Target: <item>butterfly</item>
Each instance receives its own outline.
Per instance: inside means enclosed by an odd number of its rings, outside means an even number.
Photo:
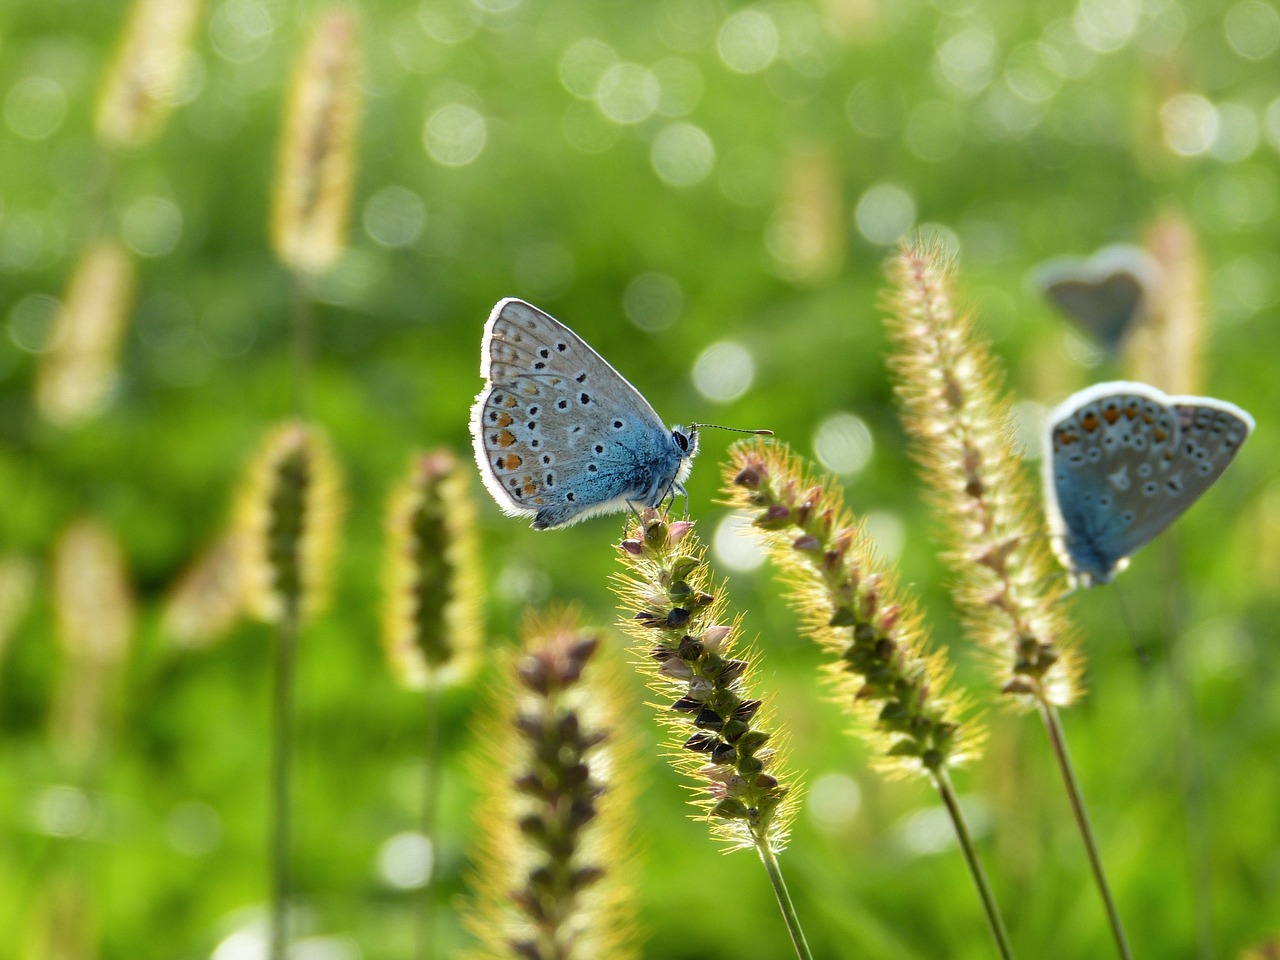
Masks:
[[[1042,264],[1032,275],[1035,283],[1049,301],[1078,326],[1110,350],[1116,350],[1147,309],[1159,290],[1161,275],[1159,264],[1145,249],[1134,245],[1120,244],[1102,248],[1088,259],[1058,258]]]
[[[1126,564],[1128,556],[1152,540],[1198,499],[1223,473],[1255,426],[1252,416],[1233,404],[1212,398],[1168,395],[1143,383],[1118,381],[1096,384],[1069,397],[1049,415],[1045,468],[1046,501],[1060,559],[1082,585],[1109,583]]]
[[[486,488],[508,516],[531,516],[534,530],[564,527],[592,516],[646,506],[655,508],[670,495],[685,496],[684,484],[698,449],[698,426],[667,428],[644,397],[590,346],[565,325],[523,300],[507,297],[496,304],[486,324],[482,341],[481,375],[487,381],[472,406],[470,426],[476,460]]]

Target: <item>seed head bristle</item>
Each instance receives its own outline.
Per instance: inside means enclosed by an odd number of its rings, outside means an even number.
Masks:
[[[1010,398],[1003,394],[1001,369],[967,315],[956,312],[952,287],[953,265],[939,247],[906,243],[888,266],[892,287],[886,300],[887,321],[894,347],[889,363],[894,373],[902,420],[937,514],[943,521],[947,545],[943,555],[955,578],[951,588],[968,630],[988,652],[1002,691],[1024,704],[1042,702],[1065,706],[1078,695],[1080,664],[1062,613],[1062,599],[1068,587],[1049,550],[1049,534],[1013,435]]]
[[[257,618],[274,624],[287,616],[297,616],[304,623],[326,606],[343,509],[340,473],[322,429],[292,420],[272,429],[248,466],[237,499],[235,533],[246,609]]]
[[[967,705],[946,689],[951,674],[944,651],[927,652],[925,633],[914,599],[899,588],[891,571],[876,559],[871,542],[845,506],[839,489],[829,478],[819,479],[783,444],[757,440],[734,444],[724,474],[728,504],[744,512],[788,582],[792,603],[802,615],[803,629],[834,659],[826,666],[841,705],[856,718],[855,731],[877,751],[877,767],[886,774],[930,773],[956,767],[977,755],[983,734],[973,719],[966,719]]]
[[[712,834],[732,849],[768,845],[775,853],[784,848],[794,809],[794,789],[784,784],[782,739],[761,699],[752,695],[747,680],[756,653],[734,650],[740,623],[727,620],[723,586],[714,584],[691,522],[669,520],[648,508],[638,520],[631,521],[619,551],[625,572],[615,577],[615,589],[621,602],[623,628],[638,642],[632,646],[651,689],[669,705],[658,717],[668,731],[675,765],[699,786],[692,801],[709,815]]]
[[[639,955],[634,894],[628,880],[636,875],[634,812],[636,751],[631,737],[619,724],[615,705],[623,702],[615,660],[603,649],[599,634],[579,628],[575,613],[528,618],[522,629],[523,653],[507,657],[492,695],[492,708],[483,712],[477,739],[485,751],[478,762],[485,787],[476,820],[481,829],[477,864],[468,884],[472,893],[463,911],[464,921],[482,945],[468,955],[474,958],[529,958],[533,960],[591,960],[601,957],[633,959]]]
[[[469,674],[476,661],[482,639],[482,606],[477,561],[474,501],[470,485],[470,471],[461,469],[457,458],[445,449],[414,457],[407,476],[393,491],[387,509],[387,549],[384,564],[383,643],[390,666],[399,683],[411,689],[422,689],[431,684],[456,682]]]
[[[317,25],[308,46],[298,60],[287,107],[273,196],[272,242],[275,253],[285,265],[299,274],[316,275],[334,265],[344,247],[355,169],[355,151],[359,109],[359,53],[357,24],[353,12],[333,9]]]

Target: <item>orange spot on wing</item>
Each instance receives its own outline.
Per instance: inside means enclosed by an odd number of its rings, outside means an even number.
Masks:
[[[1168,436],[1167,432],[1157,426],[1153,433],[1154,438],[1157,443],[1163,442]]]
[[[1113,408],[1108,408],[1103,411],[1102,415],[1108,424],[1114,424],[1119,419],[1120,411]]]
[[[1090,412],[1083,417],[1080,426],[1087,432],[1093,432],[1099,427],[1099,421],[1097,417],[1094,413]]]
[[[513,408],[517,406],[519,402],[518,398],[512,396],[508,396],[504,402],[504,406],[508,408]]]
[[[1130,420],[1135,419],[1138,415],[1138,409],[1135,403],[1130,403],[1124,410],[1125,416]]]
[[[519,455],[512,453],[507,456],[506,459],[505,469],[512,470],[518,469],[522,464],[522,459]]]
[[[505,449],[516,442],[516,436],[510,431],[505,429],[491,435],[491,442]]]
[[[501,427],[506,427],[512,424],[514,420],[508,413],[503,412],[498,415],[497,423]]]

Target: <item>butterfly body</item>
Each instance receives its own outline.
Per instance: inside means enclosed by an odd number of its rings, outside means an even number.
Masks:
[[[567,526],[591,516],[645,506],[656,507],[669,495],[684,495],[684,483],[697,450],[697,430],[668,429],[642,395],[606,361],[568,327],[524,301],[508,297],[497,304],[486,323],[482,345],[481,375],[486,381],[471,410],[471,430],[475,455],[485,486],[506,514],[532,516],[535,530]]]
[[[1068,398],[1050,414],[1045,463],[1046,496],[1062,563],[1084,584],[1107,583],[1126,565],[1129,555],[1153,539],[1196,501],[1225,470],[1255,425],[1251,417],[1237,406],[1211,398],[1167,395],[1145,384],[1122,381],[1097,384]]]

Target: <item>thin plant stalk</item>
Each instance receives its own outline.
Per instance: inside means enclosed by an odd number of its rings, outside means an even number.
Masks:
[[[290,310],[291,314],[293,374],[292,383],[292,406],[295,417],[306,419],[309,414],[311,388],[315,351],[315,313],[312,281],[307,275],[295,273],[293,278]]]
[[[939,768],[932,771],[935,784],[951,819],[967,865],[982,902],[991,932],[1003,960],[1013,960],[1014,954],[999,908],[980,860],[968,825],[945,768]]]
[[[795,951],[799,960],[812,960],[812,955],[783,877],[775,852],[768,840],[763,838],[755,845],[767,873]]]
[[[288,939],[288,914],[291,885],[289,855],[294,670],[299,621],[297,605],[291,601],[286,606],[277,628],[274,663],[271,851],[272,875],[272,893],[270,951],[270,960],[284,960]]]
[[[424,776],[420,829],[427,843],[428,855],[428,870],[422,890],[422,899],[417,928],[417,955],[420,960],[429,960],[435,953],[435,918],[434,901],[437,852],[437,814],[441,765],[440,707],[441,685],[430,681],[423,692]]]
[[[1038,704],[1063,781],[1099,893],[1103,901],[1111,930],[1119,955],[1126,960],[1132,960],[1132,955],[1122,923],[1104,871],[1097,843],[1090,823],[1081,792],[1070,757],[1064,733],[1056,707],[1042,700]]]

